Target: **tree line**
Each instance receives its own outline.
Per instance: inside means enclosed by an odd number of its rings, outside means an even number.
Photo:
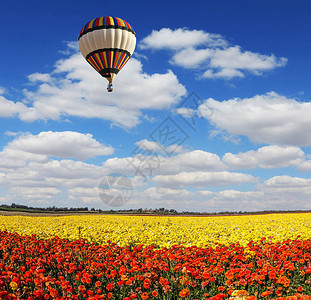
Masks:
[[[13,211],[27,212],[58,213],[77,213],[79,212],[84,213],[86,212],[91,213],[114,214],[124,214],[153,215],[205,215],[209,216],[220,215],[245,215],[260,214],[283,213],[306,213],[311,212],[310,210],[274,210],[252,211],[233,211],[211,212],[198,212],[184,211],[178,212],[177,210],[173,209],[162,208],[150,209],[143,208],[133,209],[106,210],[84,207],[58,207],[54,206],[46,207],[35,207],[19,204],[12,203],[11,205],[3,204],[0,205],[0,210]]]

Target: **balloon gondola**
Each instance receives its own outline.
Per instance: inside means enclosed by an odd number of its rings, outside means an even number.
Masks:
[[[109,82],[107,87],[107,91],[110,92],[114,91],[113,90],[113,84],[110,82]]]
[[[132,55],[134,51],[136,43],[136,35],[129,23],[119,18],[107,16],[109,17],[102,17],[94,19],[86,24],[81,30],[78,39],[79,47],[82,54],[87,61],[98,73],[109,81],[107,89],[109,93],[113,91],[113,87],[112,83],[115,77],[124,66]]]

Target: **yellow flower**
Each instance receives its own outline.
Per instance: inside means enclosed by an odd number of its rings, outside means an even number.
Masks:
[[[23,235],[37,234],[41,238],[50,238],[55,235],[72,240],[82,238],[89,242],[93,242],[106,245],[108,240],[122,246],[143,244],[147,246],[152,244],[156,247],[169,247],[175,244],[179,244],[185,246],[214,247],[216,242],[227,246],[238,241],[241,246],[246,246],[250,240],[257,242],[263,237],[267,237],[267,241],[279,242],[288,239],[295,239],[299,233],[301,239],[309,237],[311,228],[311,213],[300,214],[279,214],[205,217],[189,217],[178,216],[174,217],[162,216],[133,216],[111,215],[85,215],[33,217],[25,216],[0,216],[0,230],[5,230]],[[247,250],[246,255],[250,258],[254,253]]]
[[[235,290],[234,290],[231,295],[232,296],[234,297],[237,296],[237,292],[239,291]]]
[[[11,283],[10,281],[10,287],[14,290],[16,290],[18,288],[18,284],[17,283],[12,281]]]
[[[248,295],[248,292],[245,290],[234,290],[231,295],[231,296],[235,297],[232,299],[239,300],[246,300]]]

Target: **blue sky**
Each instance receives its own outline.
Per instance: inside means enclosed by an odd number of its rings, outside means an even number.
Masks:
[[[161,208],[200,212],[310,209],[311,183],[311,117],[311,70],[310,1],[225,0],[207,1],[88,1],[33,1],[2,2],[0,16],[1,31],[0,66],[0,136],[0,203],[17,203],[40,207],[52,206],[83,207],[106,209]],[[107,81],[92,69],[79,52],[77,37],[82,27],[89,21],[100,16],[115,16],[127,20],[136,32],[137,42],[134,55],[114,80],[114,93],[106,93]],[[116,183],[121,176],[130,189],[127,194]]]

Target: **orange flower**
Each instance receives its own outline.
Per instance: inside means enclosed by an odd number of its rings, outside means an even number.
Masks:
[[[10,287],[13,289],[11,290],[16,290],[18,288],[18,284],[16,282],[12,281],[10,284]]]
[[[272,293],[269,291],[264,291],[263,293],[262,291],[261,297],[265,297],[270,295]]]
[[[127,281],[128,279],[129,278],[125,275],[121,275],[121,280],[123,281]]]
[[[234,278],[234,274],[232,270],[230,270],[225,273],[226,278],[230,280]]]
[[[158,293],[155,289],[152,293],[153,298],[154,297],[157,297],[158,295]]]
[[[190,296],[189,295],[190,293],[188,289],[183,289],[179,292],[179,296],[183,298],[184,297]]]
[[[239,297],[243,297],[248,296],[248,292],[245,290],[238,290],[237,293],[238,298]]]
[[[99,287],[103,284],[99,281],[96,281],[95,283],[95,287]]]
[[[49,289],[50,295],[54,298],[59,297],[59,294],[57,290],[52,288]]]
[[[149,298],[149,294],[147,292],[143,292],[145,293],[142,293],[141,298],[144,300]]]

